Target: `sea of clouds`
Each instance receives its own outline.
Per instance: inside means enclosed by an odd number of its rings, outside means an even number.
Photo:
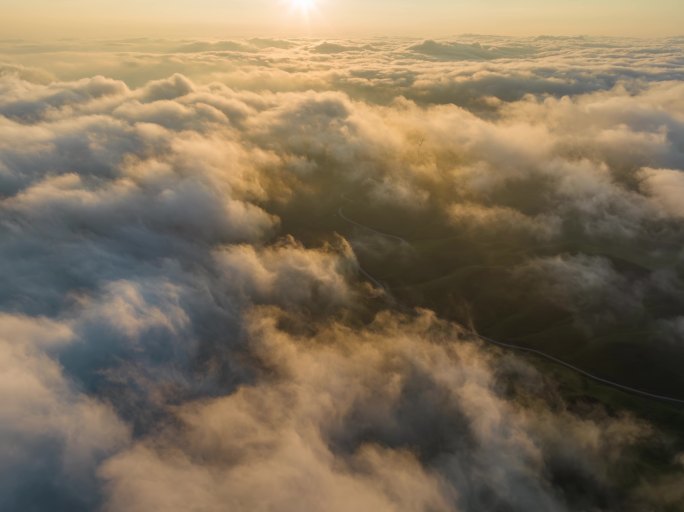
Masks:
[[[0,410],[0,510],[105,511],[589,511],[674,510],[684,502],[680,442],[660,439],[672,456],[666,476],[634,478],[635,450],[659,435],[645,417],[596,405],[579,410],[566,405],[552,378],[519,357],[487,348],[458,326],[426,310],[365,307],[381,293],[361,272],[354,244],[340,234],[292,237],[302,224],[337,209],[340,190],[363,189],[369,200],[427,219],[444,230],[473,230],[545,242],[580,236],[594,244],[616,244],[667,260],[649,273],[627,276],[604,257],[578,253],[531,258],[512,269],[513,277],[572,313],[585,330],[597,329],[618,315],[647,315],[652,300],[684,305],[684,39],[508,38],[465,36],[446,41],[372,40],[125,41],[37,43],[0,42]],[[652,343],[684,355],[684,316],[670,310],[651,318],[659,333]]]

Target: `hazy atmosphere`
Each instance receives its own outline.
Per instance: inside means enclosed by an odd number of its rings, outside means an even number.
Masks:
[[[681,35],[684,13],[680,0],[425,0],[418,2],[409,0],[101,0],[0,0],[0,27],[5,37],[129,37],[202,37],[309,36],[313,37],[394,36],[435,37],[461,33],[482,33],[504,35],[579,35],[666,36]]]
[[[70,512],[229,511],[314,512],[635,512],[684,510],[684,89],[684,9],[678,1],[335,1],[0,1],[0,393],[0,511]]]

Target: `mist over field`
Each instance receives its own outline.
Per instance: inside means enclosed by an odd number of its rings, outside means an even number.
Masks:
[[[508,37],[466,35],[447,39],[144,39],[46,42],[0,41],[0,509],[4,511],[104,512],[267,511],[643,512],[684,511],[684,345],[684,38]],[[543,357],[490,343],[476,334],[549,355],[604,380],[672,400],[656,400],[605,385]]]

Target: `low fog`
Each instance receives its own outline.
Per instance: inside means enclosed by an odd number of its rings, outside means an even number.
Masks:
[[[614,511],[679,510],[684,506],[684,443],[681,410],[596,385],[546,361],[494,346],[474,336],[474,331],[531,346],[623,384],[684,400],[684,253],[684,39],[636,40],[597,38],[501,38],[468,36],[451,40],[97,41],[87,51],[74,43],[0,42],[0,396],[0,509],[121,512],[166,511]]]

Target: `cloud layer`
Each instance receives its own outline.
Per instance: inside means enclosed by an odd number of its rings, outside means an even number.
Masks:
[[[510,511],[639,510],[681,506],[682,440],[673,424],[645,416],[642,402],[616,401],[571,376],[481,344],[458,321],[506,338],[515,337],[602,374],[669,395],[683,388],[679,362],[684,354],[681,197],[684,187],[684,95],[680,40],[635,41],[579,38],[506,39],[469,36],[455,41],[165,41],[96,43],[88,53],[70,43],[40,46],[5,41],[0,49],[0,169],[0,266],[5,277],[0,295],[0,394],[5,405],[0,413],[0,507],[4,510],[190,510],[246,510]]]

